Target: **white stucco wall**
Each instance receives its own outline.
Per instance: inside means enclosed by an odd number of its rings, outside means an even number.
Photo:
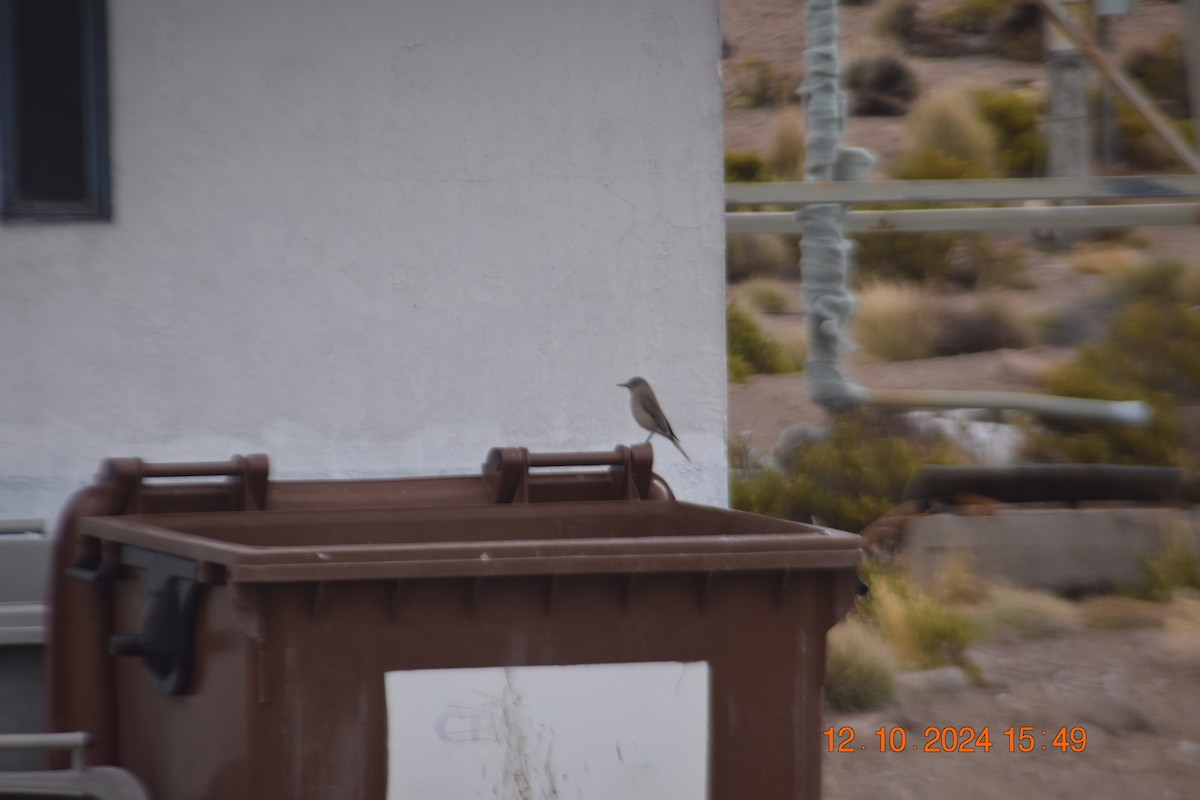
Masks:
[[[274,474],[358,476],[474,471],[493,445],[525,445],[535,449],[604,449],[643,438],[616,383],[638,373],[650,379],[694,464],[656,438],[657,469],[685,500],[726,502],[720,56],[717,0],[340,0],[109,0],[115,220],[109,223],[7,223],[0,236],[0,517],[50,517],[107,455],[136,455],[155,460],[212,460],[254,450],[271,454]]]

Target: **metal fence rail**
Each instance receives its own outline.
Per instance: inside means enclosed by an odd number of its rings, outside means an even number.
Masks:
[[[863,204],[986,202],[1039,200],[1060,201],[1140,199],[1157,200],[1200,198],[1200,175],[1168,175],[1158,176],[1087,177],[975,180],[737,183],[726,184],[727,205],[780,205],[799,206],[822,203]],[[1150,225],[1190,225],[1200,222],[1200,203],[1143,202],[1100,205],[1078,205],[871,210],[849,210],[843,224],[848,233],[960,231],[1047,228],[1124,227]],[[795,211],[731,211],[726,213],[727,233],[798,234],[803,230]]]
[[[1157,203],[1138,205],[913,209],[882,211],[849,211],[844,221],[844,228],[847,233],[892,232],[969,231],[1015,229],[1122,227],[1149,225],[1188,225],[1200,222],[1200,203]],[[794,212],[727,212],[726,217],[727,233],[782,234],[798,234],[802,232],[801,223]]]
[[[816,203],[925,203],[971,201],[1020,201],[1034,199],[1056,200],[1153,198],[1158,199],[1179,199],[1200,196],[1200,175],[1157,175],[1148,176],[1029,178],[974,180],[911,180],[729,183],[725,187],[726,203],[750,205],[800,205]]]

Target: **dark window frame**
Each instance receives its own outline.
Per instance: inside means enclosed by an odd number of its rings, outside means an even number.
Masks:
[[[19,92],[33,90],[34,78],[20,75],[14,45],[17,29],[15,10],[17,3],[41,0],[0,0],[0,219],[54,221],[65,220],[110,220],[112,215],[109,128],[107,28],[106,0],[78,0],[80,15],[79,42],[80,46],[82,114],[82,191],[80,197],[69,199],[40,199],[30,196],[27,187],[23,186],[18,166],[26,155],[20,152],[18,131],[20,125]]]

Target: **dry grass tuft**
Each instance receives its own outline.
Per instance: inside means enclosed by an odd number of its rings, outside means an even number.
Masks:
[[[864,607],[879,629],[900,656],[909,666],[921,669],[953,664],[962,666],[967,663],[964,650],[977,636],[976,628],[969,618],[952,605],[941,601],[899,573],[876,571],[868,578],[871,589]]]
[[[827,643],[827,666],[825,686],[825,696],[831,707],[840,711],[854,711],[880,707],[891,701],[895,693],[895,657],[886,641],[858,615],[851,615],[829,631]]]
[[[805,127],[802,114],[798,110],[790,109],[776,116],[772,127],[771,144],[767,154],[766,164],[769,173],[774,180],[802,180],[805,154]]]
[[[743,283],[738,289],[738,297],[743,300],[751,307],[767,313],[776,313],[786,310],[790,304],[787,290],[780,282],[766,278],[754,278]]]
[[[926,358],[932,355],[939,336],[937,323],[921,291],[913,287],[881,283],[868,286],[860,291],[858,307],[853,325],[854,338],[868,352],[885,361],[899,361]]]
[[[973,615],[975,620],[984,630],[992,632],[1011,631],[1023,638],[1047,638],[1061,635],[1079,627],[1078,611],[1073,604],[1048,592],[1017,587],[996,585],[991,588],[988,601]]]
[[[996,174],[997,146],[994,131],[983,119],[968,94],[960,90],[943,89],[923,96],[914,106],[907,119],[904,149],[905,154],[932,152],[955,159],[976,169],[981,174]]]
[[[990,585],[980,574],[970,553],[963,551],[952,551],[942,561],[936,574],[926,582],[926,589],[939,601],[955,605],[978,605],[987,601],[990,596]]]

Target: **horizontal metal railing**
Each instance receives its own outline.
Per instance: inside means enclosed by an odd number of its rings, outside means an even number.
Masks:
[[[1106,201],[1135,199],[1161,201],[1200,198],[1200,175],[1165,175],[1157,176],[1087,177],[977,180],[916,180],[738,183],[726,184],[726,204],[799,206],[827,203],[880,205],[972,202],[987,203],[1037,200],[1075,202],[1069,205],[871,210],[850,210],[844,223],[846,233],[960,231],[1047,228],[1125,227],[1149,225],[1190,225],[1200,222],[1200,202],[1149,202],[1094,205],[1081,204],[1081,199]],[[796,211],[731,211],[726,213],[726,231],[732,233],[799,234],[803,228]]]

